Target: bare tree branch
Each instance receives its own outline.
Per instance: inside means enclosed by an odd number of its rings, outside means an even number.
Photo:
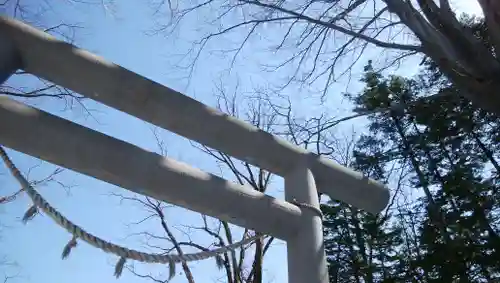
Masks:
[[[263,64],[269,71],[286,70],[292,72],[282,85],[282,89],[290,86],[292,82],[311,85],[320,80],[324,82],[323,95],[326,95],[329,86],[339,78],[350,73],[370,45],[384,52],[391,52],[404,55],[397,55],[392,62],[385,62],[382,70],[412,55],[426,56],[436,62],[443,73],[461,90],[460,94],[484,109],[500,114],[500,94],[500,84],[496,78],[500,75],[500,61],[497,56],[500,49],[500,5],[491,0],[476,0],[481,6],[485,16],[486,31],[493,46],[488,46],[457,18],[448,0],[438,0],[439,6],[432,0],[417,0],[415,6],[412,1],[396,0],[386,0],[318,1],[314,0],[290,1],[273,0],[269,1],[251,0],[212,0],[199,4],[191,5],[185,2],[176,6],[177,10],[171,15],[176,23],[194,12],[217,11],[201,32],[207,31],[207,35],[201,36],[202,40],[195,43],[191,52],[196,54],[187,67],[191,70],[205,48],[209,39],[231,35],[236,39],[238,47],[224,49],[221,53],[232,54],[231,66],[253,33],[274,34],[268,44],[275,46],[268,51],[277,54],[275,62]],[[230,32],[245,27],[240,34]],[[340,66],[344,69],[337,74],[336,69]],[[288,55],[287,49],[293,51],[292,55]],[[209,31],[213,27],[217,31]],[[276,40],[276,35],[282,35]]]

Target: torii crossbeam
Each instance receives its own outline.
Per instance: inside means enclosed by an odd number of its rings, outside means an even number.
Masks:
[[[72,45],[58,40],[48,34],[16,20],[1,16],[0,21],[0,85],[18,69],[65,87],[89,98],[129,114],[283,177],[285,181],[285,202],[193,168],[188,165],[164,157],[5,97],[0,97],[0,143],[10,148],[142,194],[150,196],[257,231],[275,236],[287,242],[289,283],[325,283],[329,281],[323,245],[322,222],[317,214],[292,204],[293,200],[319,209],[318,191],[372,213],[377,213],[384,209],[389,199],[389,190],[384,186],[326,158],[313,154],[253,126],[205,105],[191,98]]]

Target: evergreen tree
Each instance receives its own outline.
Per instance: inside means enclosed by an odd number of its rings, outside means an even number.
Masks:
[[[411,79],[394,76],[384,77],[368,64],[362,81],[367,85],[359,95],[349,95],[359,111],[371,111],[369,133],[360,139],[351,166],[373,178],[383,180],[387,178],[388,168],[411,168],[410,187],[423,195],[407,206],[398,209],[397,216],[389,217],[361,215],[349,206],[340,204],[325,210],[328,215],[325,228],[329,237],[326,241],[336,241],[335,245],[328,246],[328,252],[332,254],[335,248],[339,259],[350,264],[337,264],[348,274],[353,274],[350,279],[359,282],[486,282],[500,280],[500,246],[497,215],[499,210],[498,179],[498,134],[494,133],[498,126],[498,120],[482,110],[474,108],[469,102],[456,96],[432,95],[456,91],[452,86],[443,82],[438,89],[428,82],[440,77],[421,76]],[[338,275],[332,282],[341,282]],[[427,75],[433,71],[428,67]]]
[[[372,215],[357,209],[349,205],[336,201],[331,201],[326,205],[321,206],[324,214],[325,247],[329,262],[331,282],[354,282],[361,283],[367,282],[371,283],[378,282],[400,282],[406,278],[407,274],[403,272],[401,266],[404,262],[399,253],[402,248],[403,240],[401,236],[401,227],[394,225],[390,214],[384,214]],[[376,153],[377,149],[380,149],[382,144],[365,137],[367,143],[373,142],[371,146],[373,151],[371,155],[360,154],[353,159],[349,166],[375,179],[384,179],[386,174],[380,165],[385,156]]]
[[[424,70],[412,79],[394,75],[385,77],[368,63],[362,80],[366,87],[359,93],[346,95],[354,104],[357,113],[368,113],[369,131],[358,140],[351,164],[345,164],[372,178],[397,184],[405,193],[396,196],[398,205],[392,207],[385,213],[374,216],[360,212],[348,205],[336,201],[323,206],[325,217],[325,242],[330,264],[331,282],[500,282],[500,120],[497,116],[475,106],[459,95],[460,91],[440,72],[435,62],[427,58],[423,62]],[[462,21],[486,47],[493,48],[484,22],[475,18],[463,17]],[[392,180],[394,170],[409,176],[404,180]]]

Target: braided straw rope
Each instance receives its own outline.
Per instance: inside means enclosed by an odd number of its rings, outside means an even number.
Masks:
[[[73,235],[72,239],[66,246],[63,252],[63,258],[67,257],[71,249],[76,246],[76,239],[79,238],[91,245],[106,252],[119,256],[120,258],[115,269],[115,276],[120,277],[126,259],[130,259],[142,262],[151,263],[168,263],[170,266],[170,279],[175,273],[175,263],[182,262],[197,261],[213,257],[217,257],[222,254],[233,250],[257,240],[264,236],[258,234],[235,243],[212,250],[189,254],[179,255],[167,254],[169,255],[146,253],[123,247],[109,242],[95,236],[73,223],[65,217],[49,204],[29,183],[11,160],[1,145],[0,147],[0,155],[10,171],[31,199],[34,204],[27,212],[23,220],[28,220],[34,216],[37,212],[37,208],[42,210],[60,226]]]
[[[301,203],[299,202],[295,199],[294,199],[290,202],[293,204],[294,204],[299,207],[308,209],[314,213],[323,220],[324,216],[320,208],[317,207],[313,205],[306,203]]]

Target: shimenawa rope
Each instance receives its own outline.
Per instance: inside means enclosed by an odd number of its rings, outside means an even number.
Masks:
[[[213,257],[217,257],[222,254],[233,250],[250,243],[264,236],[258,234],[229,245],[212,250],[189,254],[180,255],[172,254],[167,255],[146,253],[127,248],[111,243],[93,235],[70,221],[49,204],[29,183],[11,160],[3,148],[0,145],[0,155],[10,171],[34,203],[35,204],[27,210],[22,221],[26,222],[32,218],[37,214],[39,208],[55,221],[55,222],[74,236],[68,243],[63,250],[62,257],[66,258],[69,254],[72,248],[76,246],[78,238],[97,248],[109,253],[119,256],[120,258],[115,268],[115,276],[118,277],[121,275],[126,259],[133,259],[141,262],[156,263],[165,263],[169,264],[170,274],[170,280],[175,274],[175,263],[182,262],[197,261]]]
[[[115,268],[115,276],[118,278],[121,274],[125,263],[128,258],[142,262],[155,263],[165,263],[169,264],[170,275],[169,280],[175,275],[175,263],[182,262],[196,261],[216,257],[217,264],[220,268],[220,255],[248,244],[260,238],[266,236],[258,234],[229,245],[212,250],[195,253],[179,255],[171,254],[166,255],[162,254],[155,254],[142,252],[120,246],[107,241],[93,235],[69,220],[48,203],[29,183],[11,160],[1,145],[0,145],[0,155],[7,167],[18,182],[34,203],[28,210],[23,217],[23,222],[26,222],[34,217],[38,213],[38,209],[42,210],[60,226],[73,235],[72,239],[68,242],[63,251],[62,256],[63,259],[69,255],[72,248],[76,247],[78,238],[97,248],[120,257]],[[322,217],[321,210],[311,205],[293,200],[292,202],[297,206],[310,209]]]

